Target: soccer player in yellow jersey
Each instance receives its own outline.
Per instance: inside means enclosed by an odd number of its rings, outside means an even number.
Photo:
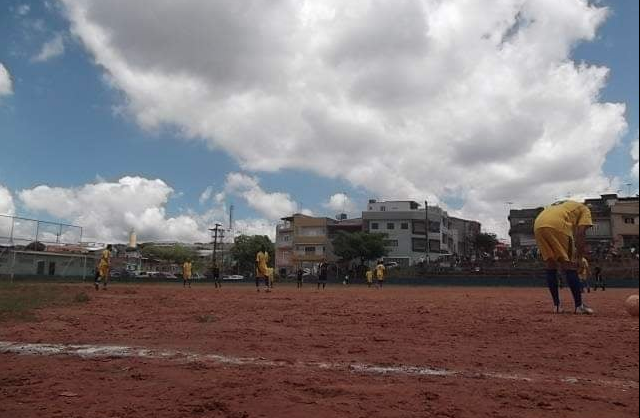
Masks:
[[[382,261],[379,261],[375,269],[376,273],[377,282],[378,288],[382,288],[382,287],[384,280],[385,271],[385,267]]]
[[[99,289],[100,280],[103,284],[103,289],[106,291],[109,272],[111,252],[112,248],[112,244],[108,244],[106,249],[102,251],[100,260],[98,264],[98,273],[96,277],[94,285],[96,290],[100,290]]]
[[[366,274],[366,279],[368,287],[370,288],[372,284],[373,278],[373,271],[372,271],[369,269],[367,269]]]
[[[265,284],[267,291],[269,291],[269,274],[268,270],[269,254],[264,245],[261,249],[256,255],[256,286],[258,293],[260,290],[260,281],[263,280]]]
[[[583,304],[580,279],[578,275],[579,262],[584,256],[586,248],[586,232],[593,224],[590,210],[586,205],[573,201],[562,201],[545,208],[537,217],[534,224],[534,234],[538,246],[546,265],[546,275],[548,287],[553,299],[555,313],[561,311],[558,284],[558,269],[562,269],[565,273],[568,285],[574,298],[576,313],[585,314],[592,314],[593,310]]]
[[[580,262],[578,273],[581,283],[581,289],[584,294],[585,288],[587,291],[587,293],[590,293],[590,288],[589,279],[591,272],[589,264],[587,258],[583,257]]]
[[[183,287],[187,287],[187,283],[189,288],[191,287],[192,267],[192,265],[191,260],[187,259],[183,264]]]

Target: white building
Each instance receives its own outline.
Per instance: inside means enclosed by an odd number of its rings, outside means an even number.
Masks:
[[[450,224],[447,212],[436,206],[428,206],[428,241],[425,229],[426,217],[425,208],[415,201],[382,201],[370,200],[366,211],[362,212],[363,228],[366,232],[386,234],[389,253],[384,262],[397,262],[401,265],[408,266],[425,260],[427,256],[427,242],[428,244],[428,257],[430,261],[434,261],[443,256],[454,254],[458,245],[457,240],[457,234],[450,230]]]

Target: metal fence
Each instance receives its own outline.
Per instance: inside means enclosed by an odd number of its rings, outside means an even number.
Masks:
[[[83,228],[79,226],[62,223],[38,220],[7,215],[0,215],[0,245],[5,246],[25,246],[31,243],[36,242],[47,244],[80,244],[83,236]]]

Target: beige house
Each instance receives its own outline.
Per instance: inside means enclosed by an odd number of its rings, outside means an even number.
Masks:
[[[639,238],[639,227],[640,223],[639,216],[639,202],[638,197],[632,197],[630,198],[619,198],[611,208],[611,223],[612,243],[615,248],[627,248],[634,247],[638,250]]]

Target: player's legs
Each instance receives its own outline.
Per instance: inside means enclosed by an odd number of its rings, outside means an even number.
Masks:
[[[552,298],[554,306],[554,312],[560,312],[560,301],[559,292],[560,282],[558,276],[559,261],[564,260],[568,260],[567,250],[568,246],[568,237],[564,236],[551,228],[540,228],[534,231],[536,242],[540,251],[545,264],[545,274],[548,288]]]
[[[99,290],[100,278],[100,270],[96,268],[94,280],[94,284],[95,290]]]

